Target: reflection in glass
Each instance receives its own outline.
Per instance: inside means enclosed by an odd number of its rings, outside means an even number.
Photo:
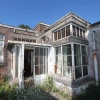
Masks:
[[[82,72],[81,67],[76,67],[75,70],[75,78],[77,79],[81,77],[82,77]]]
[[[89,75],[88,74],[88,70],[87,66],[83,66],[83,76]]]

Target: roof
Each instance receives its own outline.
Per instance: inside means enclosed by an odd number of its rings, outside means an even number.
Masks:
[[[92,24],[91,23],[90,27],[94,27],[95,26],[100,25],[100,21],[97,22]]]
[[[9,25],[0,23],[0,26],[3,27],[16,29],[23,31],[26,31],[26,29],[21,28],[14,26]],[[34,30],[27,29],[28,32],[35,32],[36,33]]]
[[[42,22],[39,22],[33,29],[33,30],[38,26],[41,24],[46,26],[50,27],[50,25]]]
[[[90,23],[82,18],[76,14],[72,12],[70,12],[64,16],[52,24],[51,27],[56,25],[61,22],[70,17],[74,17],[79,20],[85,24],[90,24]]]

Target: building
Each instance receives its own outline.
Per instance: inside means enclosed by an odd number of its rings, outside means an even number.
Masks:
[[[90,84],[100,79],[100,61],[99,63],[100,55],[100,45],[99,41],[100,31],[100,22],[99,22],[92,24],[88,22],[82,18],[72,12],[71,12],[66,15],[51,25],[46,24],[41,22],[32,29],[34,30],[30,30],[22,29],[17,27],[1,24],[0,25],[0,68],[1,66],[0,71],[1,74],[5,74],[8,76],[10,84],[16,83],[20,86],[24,86],[24,80],[29,79],[33,80],[35,85],[41,84],[43,80],[48,74],[52,74],[55,82],[58,87],[61,88],[71,94],[76,94],[80,92],[82,87],[83,88],[84,88]]]

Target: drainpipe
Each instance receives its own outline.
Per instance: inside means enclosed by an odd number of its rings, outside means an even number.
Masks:
[[[97,62],[96,49],[96,45],[95,36],[96,32],[95,31],[91,32],[93,33],[93,54],[94,62],[95,74],[95,78],[97,85],[98,83],[98,69]]]

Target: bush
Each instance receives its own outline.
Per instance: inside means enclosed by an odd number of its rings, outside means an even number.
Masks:
[[[20,88],[22,89],[18,88],[18,89],[14,86],[11,87],[8,83],[8,82],[3,83],[5,84],[0,85],[0,100],[44,100],[45,99],[45,95],[43,91],[39,88],[35,88],[29,87],[31,88]]]
[[[89,85],[85,90],[84,89],[82,94],[78,94],[76,98],[76,100],[100,100],[100,82],[98,85],[94,84]]]
[[[53,76],[49,75],[48,76],[43,82],[41,86],[42,89],[47,91],[51,91],[54,85],[53,78]]]

